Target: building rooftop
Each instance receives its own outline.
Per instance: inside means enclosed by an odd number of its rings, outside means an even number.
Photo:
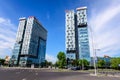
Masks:
[[[85,7],[80,7],[75,9],[78,10],[87,9],[86,5]]]
[[[40,24],[42,28],[47,32],[47,31],[40,22],[35,16],[30,16],[27,18],[34,18],[39,24],[39,26]]]
[[[20,18],[18,19],[20,20],[26,20],[26,17],[22,17]]]
[[[65,10],[66,13],[70,12],[74,12],[74,10]]]
[[[47,32],[47,31],[42,25],[38,19],[34,16],[30,16],[27,18],[33,18],[40,24],[43,29]],[[26,17],[22,17],[18,19],[21,21],[22,20],[26,20]]]

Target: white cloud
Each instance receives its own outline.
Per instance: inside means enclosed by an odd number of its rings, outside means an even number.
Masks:
[[[0,18],[0,23],[4,23],[6,20],[4,18]]]
[[[103,6],[102,8],[104,9],[99,11],[99,9],[97,9],[97,6],[93,8],[92,12],[93,11],[94,11],[91,17],[90,18],[89,22],[90,27],[92,27],[94,39],[95,44],[95,48],[98,48],[96,49],[100,48],[101,50],[97,53],[100,53],[96,55],[101,56],[106,55],[113,56],[118,55],[120,56],[118,51],[120,50],[120,34],[119,36],[120,30],[120,23],[118,23],[120,20],[120,2],[118,3],[114,2],[116,1],[114,0],[115,1],[111,0],[114,1],[110,3],[112,4],[108,6]],[[90,44],[92,45],[91,41]]]
[[[15,41],[15,39],[17,27],[13,24],[11,22],[9,19],[6,19],[2,17],[0,17],[0,57],[4,58],[6,55],[11,56],[12,49]]]
[[[52,55],[46,54],[46,60],[51,62],[54,63],[58,60],[57,59],[56,57]]]
[[[94,15],[93,13],[92,18],[90,22],[90,25],[94,26],[94,30],[97,31],[101,29],[107,28],[103,25],[105,25],[113,18],[118,14],[120,13],[120,5],[116,5],[118,6],[111,6],[104,10],[99,13],[98,12],[94,12]]]

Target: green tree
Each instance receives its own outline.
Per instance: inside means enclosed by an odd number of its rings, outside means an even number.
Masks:
[[[5,59],[0,59],[0,64],[4,65]]]
[[[82,65],[86,66],[89,66],[89,62],[85,59],[80,59],[78,62],[79,66],[84,66]]]
[[[48,66],[52,66],[52,62],[48,62]]]
[[[59,67],[59,62],[57,60],[54,65],[56,66],[54,67]]]
[[[64,52],[59,52],[57,56],[58,60],[58,62],[57,63],[59,68],[63,68],[66,64],[66,56]]]
[[[97,63],[97,66],[100,67],[104,67],[105,63],[105,62],[106,61],[102,60],[99,59]]]
[[[79,65],[79,61],[77,60],[72,60],[72,65],[74,66],[78,66]]]
[[[51,63],[53,62],[50,62],[46,60],[43,62],[41,62],[41,67],[46,67],[54,65]]]
[[[118,58],[112,58],[110,62],[111,63],[111,67],[115,69],[118,69],[120,67],[118,66],[120,63],[120,57]]]
[[[48,67],[48,62],[49,61],[45,60],[44,65],[46,67]]]

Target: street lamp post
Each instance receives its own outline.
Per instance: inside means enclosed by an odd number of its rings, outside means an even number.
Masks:
[[[95,77],[97,75],[96,62],[96,51],[94,43],[93,31],[91,27],[89,27],[91,33],[92,43],[93,55],[94,59],[93,57],[94,65]]]
[[[96,63],[96,50],[94,50],[94,63],[95,75],[97,75]]]
[[[95,71],[95,75],[97,75],[97,65],[96,67],[97,56],[96,55],[97,51],[100,51],[100,49],[94,49],[94,65]]]
[[[91,32],[92,43],[93,53],[94,59],[93,57],[94,65],[95,77],[97,75],[96,64],[95,57],[96,59],[96,51],[94,47],[96,47],[94,45],[94,41],[92,28],[90,28]]]

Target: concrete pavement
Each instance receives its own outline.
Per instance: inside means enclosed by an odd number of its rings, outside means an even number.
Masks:
[[[90,76],[89,73],[83,72],[54,72],[50,70],[46,69],[40,69],[42,70],[38,69],[20,69],[16,68],[18,69],[14,68],[0,68],[0,80],[120,80],[120,79],[119,77],[115,77],[99,76],[100,77],[94,76]]]

